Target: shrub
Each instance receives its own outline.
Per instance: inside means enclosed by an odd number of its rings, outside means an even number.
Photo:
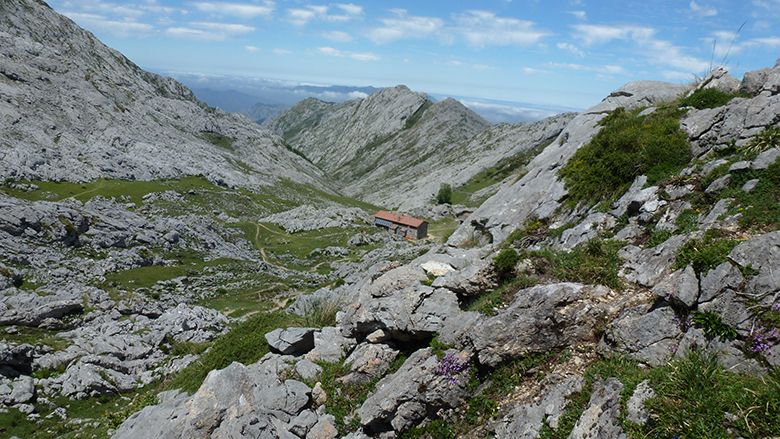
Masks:
[[[680,102],[680,107],[693,107],[697,109],[714,108],[720,107],[725,105],[738,95],[728,93],[715,88],[705,88],[696,90],[689,96],[683,98]]]
[[[601,284],[613,288],[618,288],[622,285],[618,275],[620,264],[618,252],[624,243],[617,241],[592,240],[576,247],[570,252],[563,251],[543,250],[526,252],[526,256],[532,260],[535,270],[541,274],[550,276],[559,281],[578,282],[589,284]]]
[[[644,116],[639,116],[639,110],[628,112],[619,107],[601,122],[602,128],[589,143],[579,149],[569,161],[559,172],[565,183],[569,193],[570,204],[585,202],[592,205],[599,201],[614,199],[625,191],[637,176],[644,175],[648,176],[648,183],[653,184],[679,171],[689,162],[691,155],[687,137],[681,130],[679,124],[680,110],[667,108],[662,108],[651,114]]]
[[[676,268],[683,268],[691,264],[697,273],[704,273],[726,261],[728,255],[731,251],[740,241],[728,238],[722,231],[715,229],[710,229],[699,239],[694,239],[689,241],[679,249],[676,258]]]
[[[694,312],[691,319],[694,326],[703,330],[705,334],[705,336],[711,339],[718,338],[724,341],[733,340],[737,338],[737,333],[735,329],[724,323],[719,315],[713,312]]]
[[[520,257],[514,249],[507,248],[500,251],[493,261],[493,267],[500,278],[505,279],[514,276],[514,267],[518,262]]]
[[[442,183],[439,190],[437,194],[437,204],[451,204],[452,200],[452,189],[450,185],[445,183]]]
[[[742,149],[747,153],[753,155],[775,147],[780,147],[780,127],[769,127],[752,138]]]

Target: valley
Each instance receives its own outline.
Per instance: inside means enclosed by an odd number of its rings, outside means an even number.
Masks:
[[[0,437],[35,438],[463,438],[478,437],[519,438],[773,437],[780,434],[780,200],[780,64],[734,77],[719,67],[693,85],[638,80],[626,84],[589,109],[522,124],[492,124],[454,99],[434,100],[403,85],[379,89],[366,97],[335,103],[308,98],[259,125],[242,116],[209,107],[177,81],[146,72],[40,0],[7,0],[0,4]],[[402,211],[429,223],[425,239],[404,239],[373,224],[378,210]]]

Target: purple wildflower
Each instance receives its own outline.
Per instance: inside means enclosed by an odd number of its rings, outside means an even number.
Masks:
[[[435,372],[438,376],[444,376],[449,383],[453,384],[457,383],[460,374],[468,368],[468,361],[460,361],[457,355],[453,353],[447,353],[439,362]]]
[[[780,312],[780,302],[779,302],[772,305],[771,310],[776,312]]]
[[[780,341],[780,332],[775,328],[768,329],[764,327],[760,327],[752,329],[750,336],[751,343],[750,350],[754,353],[762,353],[774,346]]]

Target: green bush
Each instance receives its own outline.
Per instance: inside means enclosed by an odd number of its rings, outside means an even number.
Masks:
[[[451,204],[452,200],[452,189],[450,184],[442,183],[439,190],[437,194],[437,204]]]
[[[716,88],[697,89],[689,96],[683,98],[680,102],[680,107],[693,107],[697,109],[714,108],[720,107],[725,105],[738,95],[727,93]]]
[[[704,273],[726,261],[729,253],[740,241],[728,238],[722,231],[715,229],[710,229],[699,239],[694,239],[689,241],[679,249],[676,258],[676,268],[683,268],[691,264],[697,273]]]
[[[780,146],[780,127],[769,127],[752,138],[742,149],[748,154],[755,155],[768,149]]]
[[[727,341],[736,339],[738,334],[735,329],[723,322],[720,316],[713,312],[701,312],[697,311],[692,314],[692,322],[694,326],[703,330],[705,334],[705,336],[711,339],[718,338],[723,341]]]
[[[500,278],[505,279],[513,276],[515,266],[518,262],[520,257],[514,249],[507,248],[500,251],[493,261],[493,267]]]
[[[525,252],[525,256],[531,259],[535,269],[539,274],[549,276],[559,281],[578,282],[589,284],[599,284],[614,288],[620,288],[622,284],[617,273],[621,264],[617,253],[624,243],[617,241],[592,240],[576,247],[570,252],[563,251],[543,250]]]
[[[644,175],[648,176],[648,183],[653,184],[679,171],[689,162],[691,155],[686,134],[681,131],[679,124],[681,110],[666,108],[661,108],[649,115],[639,116],[639,110],[628,112],[619,107],[601,122],[602,128],[589,143],[579,149],[569,161],[559,172],[567,187],[571,204],[582,202],[591,205],[603,200],[611,200],[622,194],[627,189],[637,176]]]

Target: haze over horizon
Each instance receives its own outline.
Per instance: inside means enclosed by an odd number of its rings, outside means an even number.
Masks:
[[[780,48],[780,34],[776,30],[780,12],[780,0],[757,0],[742,2],[719,0],[644,2],[590,2],[583,0],[547,2],[510,0],[449,2],[354,2],[346,3],[258,0],[239,2],[168,0],[137,0],[123,3],[100,0],[51,0],[50,5],[96,35],[140,65],[153,70],[268,78],[323,84],[385,87],[403,83],[414,89],[434,94],[464,96],[576,108],[590,107],[625,82],[643,78],[685,83],[703,74],[713,65],[724,64],[735,74],[773,64]]]

